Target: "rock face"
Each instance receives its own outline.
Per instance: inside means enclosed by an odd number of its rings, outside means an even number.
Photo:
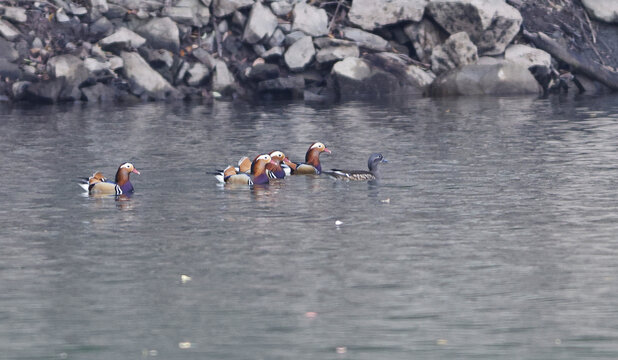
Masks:
[[[22,8],[16,7],[4,7],[4,13],[3,17],[15,23],[23,23],[27,21],[27,19],[26,10]]]
[[[316,8],[316,7],[300,2],[294,6],[293,15],[294,20],[292,30],[299,30],[310,36],[320,36],[328,34],[328,18],[325,10]]]
[[[84,65],[83,61],[79,58],[73,55],[59,55],[48,60],[47,67],[47,72],[55,78],[65,77],[68,84],[71,84],[76,87],[80,86],[85,81],[88,79],[89,75],[88,71]]]
[[[136,32],[147,39],[148,44],[153,48],[158,49],[166,49],[174,52],[178,52],[180,44],[178,27],[174,21],[167,17],[162,18],[154,18],[147,23],[137,28]]]
[[[397,23],[403,21],[413,21],[417,22],[421,20],[428,0],[383,0],[379,1],[373,0],[354,0],[348,16],[349,20],[354,24],[366,30],[372,30],[376,28]]]
[[[503,61],[496,64],[483,65],[477,64],[470,64],[457,69],[452,70],[439,76],[432,84],[429,92],[431,96],[480,95],[499,95],[540,94],[540,86],[526,67],[506,61]]]
[[[14,41],[15,40],[21,35],[19,31],[12,25],[8,22],[1,19],[0,20],[0,35],[4,37],[6,39],[10,41]]]
[[[602,21],[610,23],[618,23],[618,2],[613,0],[580,0],[590,15],[595,18]]]
[[[433,19],[449,33],[466,32],[477,47],[480,54],[489,55],[497,55],[503,53],[506,47],[519,31],[522,20],[520,13],[514,8],[502,1],[490,0],[432,0],[428,5],[428,10]]]
[[[411,23],[404,27],[404,31],[410,40],[419,59],[421,61],[425,63],[431,63],[431,56],[433,49],[442,43],[449,36],[444,31],[438,28],[434,23],[427,19],[423,19],[421,22],[415,23]]]
[[[537,65],[549,67],[551,64],[551,55],[548,53],[542,50],[530,47],[530,46],[519,44],[515,44],[508,47],[505,52],[504,58],[509,61],[514,62],[526,67]]]
[[[0,58],[6,59],[9,62],[13,62],[19,59],[19,53],[16,51],[11,42],[8,41],[3,38],[0,37]]]
[[[219,92],[223,94],[227,94],[231,92],[233,88],[235,81],[234,77],[229,71],[226,64],[221,60],[216,60],[215,67],[215,72],[212,86],[213,90]]]
[[[470,40],[466,32],[461,32],[452,35],[441,45],[434,48],[431,56],[432,70],[435,74],[440,74],[451,69],[464,65],[472,63],[478,60],[477,48]]]
[[[375,51],[387,51],[390,47],[389,43],[383,38],[379,36],[356,28],[347,27],[343,29],[344,37],[351,40],[355,41],[359,46]]]
[[[213,9],[213,14],[218,17],[223,17],[232,14],[236,10],[254,5],[254,0],[214,0]]]
[[[349,57],[359,57],[359,48],[355,45],[350,46],[337,46],[325,47],[319,50],[316,56],[316,60],[320,63],[326,63],[335,61],[342,60]]]
[[[313,59],[316,53],[311,36],[305,36],[292,44],[285,53],[284,58],[286,64],[290,70],[295,71],[302,71]]]
[[[135,48],[139,48],[146,43],[146,39],[145,39],[127,28],[121,27],[116,32],[109,36],[101,40],[99,43],[102,49],[107,50],[119,50]]]
[[[124,64],[123,71],[125,76],[129,82],[131,92],[138,96],[146,96],[153,99],[163,99],[172,95],[177,91],[159,73],[152,69],[146,61],[136,52],[129,52],[123,51],[121,54]]]
[[[243,40],[251,44],[255,44],[263,39],[268,38],[273,34],[278,24],[276,16],[272,14],[269,8],[264,6],[259,2],[256,2],[253,6],[243,34]]]

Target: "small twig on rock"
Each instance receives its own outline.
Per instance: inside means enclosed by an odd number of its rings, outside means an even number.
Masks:
[[[593,43],[596,44],[596,34],[592,24],[586,10],[584,8],[583,12],[586,20],[591,32]]]
[[[332,30],[333,26],[335,22],[341,5],[344,0],[338,0],[337,5],[337,6],[334,12],[330,23],[328,27],[329,34]]]

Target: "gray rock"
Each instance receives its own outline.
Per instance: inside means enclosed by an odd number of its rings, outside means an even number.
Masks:
[[[217,25],[218,32],[222,34],[225,34],[229,29],[228,22],[225,20],[221,20]]]
[[[278,16],[282,17],[285,16],[291,12],[293,8],[292,4],[286,1],[274,1],[276,2],[271,2],[270,6],[273,13]]]
[[[478,59],[477,48],[470,40],[466,32],[461,32],[452,35],[441,45],[437,46],[433,51],[431,56],[432,70],[435,74],[440,74],[451,69],[464,65],[476,62]]]
[[[152,67],[157,68],[166,68],[168,69],[172,67],[174,63],[174,59],[173,55],[170,51],[163,49],[158,49],[146,52],[147,55],[141,54],[144,58]]]
[[[235,11],[233,14],[232,19],[232,23],[241,28],[244,28],[246,23],[247,18],[243,13],[239,11]]]
[[[606,22],[611,23],[618,23],[618,3],[614,0],[580,0],[589,14],[596,19]]]
[[[4,20],[0,19],[0,35],[2,36],[9,41],[15,41],[17,38],[21,36],[21,33],[12,25],[8,22]]]
[[[266,49],[264,45],[260,44],[254,44],[253,46],[253,50],[257,55],[261,57],[266,51]]]
[[[0,58],[6,59],[9,62],[14,62],[19,59],[19,54],[15,49],[12,43],[0,37]]]
[[[113,56],[109,58],[108,61],[110,64],[110,69],[115,71],[124,67],[124,62],[122,58],[118,56]]]
[[[406,70],[406,74],[411,82],[416,83],[420,88],[424,89],[431,85],[435,79],[436,75],[430,71],[425,70],[415,65],[409,65]]]
[[[90,54],[95,57],[99,59],[104,60],[106,59],[106,55],[105,53],[99,45],[95,44],[91,49]]]
[[[348,40],[332,38],[327,36],[323,37],[315,38],[313,40],[316,47],[321,49],[322,48],[337,46],[357,46],[356,42]]]
[[[218,17],[224,17],[233,13],[234,11],[254,5],[254,0],[214,0],[213,7],[213,14]]]
[[[114,27],[112,23],[107,18],[103,16],[98,19],[90,25],[88,29],[91,36],[98,38],[108,36],[113,33]],[[145,38],[144,41],[145,43]]]
[[[61,55],[50,58],[46,64],[47,72],[54,78],[64,77],[67,81],[67,86],[79,87],[81,85],[89,78],[89,74],[82,60],[76,56],[67,54],[68,55]]]
[[[166,1],[160,0],[108,0],[108,3],[117,5],[127,9],[134,10],[142,9],[147,12],[160,11],[165,5]]]
[[[277,19],[268,8],[264,6],[258,1],[252,7],[243,35],[243,41],[253,44],[271,36],[274,32],[278,23]]]
[[[26,94],[26,90],[31,84],[31,82],[27,81],[18,81],[14,83],[13,84],[11,88],[12,92],[12,98],[17,101],[23,100],[25,98]]]
[[[194,63],[187,72],[186,81],[188,85],[196,87],[201,85],[207,80],[210,75],[210,71],[206,65],[199,63]]]
[[[180,65],[175,79],[174,78],[175,85],[177,85],[181,84],[181,83],[185,77],[191,66],[191,64],[185,61],[182,61]]]
[[[446,33],[429,20],[424,18],[421,22],[411,23],[404,27],[404,32],[410,40],[420,61],[424,63],[430,63],[431,59],[432,49],[444,42],[449,35]]]
[[[310,36],[320,36],[328,34],[328,18],[325,10],[314,7],[303,2],[299,2],[294,6],[293,15],[293,24],[292,29],[301,31]]]
[[[420,21],[424,12],[427,0],[384,0],[380,1],[370,0],[354,0],[348,16],[350,21],[366,30],[372,30],[376,28],[397,23],[403,21]]]
[[[549,67],[551,64],[551,55],[543,50],[520,44],[509,45],[506,50],[504,55],[504,59],[511,62],[519,63],[520,65],[528,67],[536,65],[545,66]]]
[[[25,8],[15,7],[11,7],[7,6],[2,8],[4,11],[3,18],[4,18],[14,23],[23,23],[27,21],[27,17]],[[1,9],[1,4],[0,7]]]
[[[162,10],[162,15],[170,18],[174,21],[178,23],[194,26],[201,27],[203,24],[198,20],[194,9],[187,7],[167,7]]]
[[[110,9],[106,0],[89,0],[90,6],[91,8],[96,9],[99,13],[104,14]]]
[[[540,93],[540,86],[527,68],[517,64],[506,61],[503,61],[497,64],[489,65],[469,64],[457,69],[452,70],[439,76],[432,84],[429,92],[431,96],[482,95],[509,95],[528,94],[535,95]]]
[[[129,82],[131,92],[138,96],[147,96],[148,98],[161,99],[177,95],[177,91],[157,72],[151,68],[149,64],[136,52],[128,52],[124,51],[120,53],[124,63],[123,72],[125,77]]]
[[[248,78],[253,81],[259,82],[260,81],[277,78],[280,76],[280,72],[279,67],[275,64],[265,63],[261,63],[253,66],[250,70],[248,74]]]
[[[61,98],[61,92],[63,92],[66,80],[63,78],[56,79],[52,79],[52,80],[34,83],[26,87],[24,93],[23,98],[33,102],[50,103],[54,103],[58,102]]]
[[[282,57],[284,53],[284,49],[281,47],[274,47],[261,54],[263,55],[260,56],[266,60],[266,61],[270,61],[275,60]]]
[[[70,21],[71,21],[71,19],[67,14],[65,9],[64,8],[60,8],[56,11],[55,16],[55,18],[57,22],[62,24],[67,23]]]
[[[285,33],[283,34],[287,34],[291,32],[292,30],[292,24],[288,23],[281,23],[277,26]]]
[[[304,32],[300,31],[296,31],[289,33],[285,38],[285,44],[286,46],[290,46],[297,41],[302,38],[306,37],[306,35]]]
[[[193,56],[197,59],[203,64],[207,66],[210,71],[214,70],[216,64],[215,63],[215,58],[207,51],[201,48],[196,48],[192,53]]]
[[[493,57],[487,56],[481,56],[476,62],[476,64],[483,65],[491,65],[498,64],[503,62],[503,59],[498,59]]]
[[[212,86],[213,91],[216,91],[223,94],[229,94],[233,89],[235,81],[233,74],[231,74],[226,65],[224,61],[220,60],[216,60],[215,69]]]
[[[200,0],[203,5],[207,7],[210,7],[212,2],[212,0]]]
[[[99,82],[92,86],[81,88],[82,92],[84,96],[88,102],[108,102],[118,100],[120,96],[117,90],[110,86],[103,84]]]
[[[281,77],[273,79],[265,80],[258,83],[258,91],[285,91],[302,90],[305,85],[304,80],[302,76],[295,76]]]
[[[180,44],[179,31],[178,27],[174,21],[167,17],[162,18],[154,18],[147,23],[137,28],[136,32],[145,38],[151,47],[157,49],[166,49],[175,53],[179,51]]]
[[[284,59],[286,64],[290,70],[295,71],[301,71],[308,65],[312,62],[315,56],[315,50],[311,36],[305,36],[294,43],[288,48],[284,55]]]
[[[359,57],[360,54],[358,46],[354,45],[350,46],[340,46],[326,47],[319,50],[316,56],[316,60],[320,63],[325,63],[332,62],[344,59],[350,57]]]
[[[477,47],[479,54],[490,55],[502,54],[507,46],[519,31],[522,20],[521,14],[514,8],[503,1],[483,0],[432,0],[428,5],[428,10],[433,19],[449,33],[466,32]]]
[[[18,65],[10,62],[5,58],[0,58],[0,78],[8,78],[12,80],[16,80],[21,78],[22,73]]]
[[[84,65],[86,68],[91,74],[98,75],[105,73],[107,73],[110,69],[110,65],[108,62],[100,61],[94,58],[87,58],[85,59],[84,60]]]
[[[140,36],[127,28],[121,27],[115,32],[111,35],[99,41],[99,44],[103,50],[110,50],[108,51],[117,50],[124,50],[134,48],[138,48],[146,43],[146,39]]]
[[[109,19],[109,20],[120,19],[127,15],[128,12],[126,8],[113,4],[108,3],[108,10],[105,14],[105,17]]]
[[[32,44],[31,43],[32,48],[41,49],[43,48],[43,43],[41,39],[37,37],[33,39]]]
[[[346,38],[355,41],[359,46],[370,50],[377,51],[388,51],[390,48],[389,42],[379,36],[356,28],[347,27],[343,29],[345,39]]]
[[[71,2],[70,4],[69,2],[69,13],[76,16],[82,16],[88,13],[88,11],[85,7],[81,6],[78,6]]]
[[[285,39],[285,35],[281,29],[277,28],[274,32],[273,34],[268,41],[268,45],[272,48],[273,47],[280,46],[284,43]]]

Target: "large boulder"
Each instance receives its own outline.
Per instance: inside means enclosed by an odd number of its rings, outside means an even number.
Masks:
[[[228,94],[232,92],[235,83],[235,79],[233,75],[229,70],[225,62],[221,60],[215,60],[215,68],[213,80],[212,85],[212,90],[224,94]]]
[[[254,0],[214,0],[213,7],[213,14],[218,17],[223,17],[229,15],[233,13],[237,10],[254,5]]]
[[[618,23],[618,1],[614,0],[580,0],[589,14],[596,19],[606,22],[611,23]]]
[[[137,28],[136,32],[147,39],[148,44],[153,48],[158,49],[166,49],[175,53],[178,52],[180,44],[179,34],[179,30],[177,25],[174,21],[167,17],[161,18],[154,18],[147,23]]]
[[[431,63],[431,56],[433,49],[444,42],[449,35],[428,19],[424,18],[421,22],[414,22],[409,24],[404,27],[404,32],[410,40],[419,59],[424,63]]]
[[[162,11],[162,16],[166,16],[169,17],[177,23],[192,26],[201,27],[208,24],[210,20],[210,11],[208,7],[203,5],[199,0],[180,0],[175,3],[175,6],[169,7],[165,7]]]
[[[150,99],[164,99],[170,96],[176,96],[177,92],[158,72],[151,68],[149,64],[136,52],[130,52],[122,51],[121,55],[124,64],[123,71],[125,77],[128,81],[132,93],[138,96],[146,97]]]
[[[516,95],[525,94],[536,95],[540,93],[540,87],[538,83],[530,72],[527,67],[506,61],[502,61],[495,64],[470,64],[450,71],[441,75],[430,86],[429,95],[434,96],[488,95]]]
[[[104,38],[99,41],[100,47],[104,50],[114,51],[127,50],[140,47],[146,43],[146,39],[145,39],[134,32],[124,27],[120,27],[118,30],[111,35]]]
[[[81,59],[73,55],[65,54],[67,55],[61,55],[50,58],[47,63],[47,72],[54,78],[58,78],[63,77],[67,80],[66,84],[67,86],[80,87],[89,77],[89,73]]]
[[[515,44],[509,46],[506,50],[504,55],[504,59],[528,67],[537,65],[542,66],[551,67],[551,55],[543,50],[531,47],[526,45],[520,44]]]
[[[295,42],[289,47],[285,53],[284,58],[286,64],[290,70],[295,71],[301,71],[308,65],[309,65],[314,58],[316,53],[312,39],[310,36],[305,36]]]
[[[421,21],[428,0],[384,0],[380,1],[372,0],[354,0],[348,16],[350,21],[366,30],[370,31],[376,28],[397,23],[403,21]]]
[[[435,74],[440,74],[451,69],[464,65],[476,62],[478,59],[477,48],[470,40],[467,33],[462,32],[451,35],[442,45],[440,45],[434,48],[431,56],[432,70]]]
[[[96,10],[97,11],[102,14],[106,13],[109,9],[108,5],[107,0],[89,0],[90,6],[91,8]]]
[[[210,71],[207,66],[201,63],[193,63],[187,72],[187,76],[185,74],[187,85],[196,87],[202,85],[206,81],[210,75]]]
[[[433,19],[448,32],[452,34],[460,32],[466,32],[477,46],[479,54],[490,55],[502,54],[507,46],[519,31],[522,21],[522,16],[516,9],[503,1],[493,0],[432,0],[428,5],[428,10]]]
[[[255,44],[263,39],[271,37],[277,27],[278,22],[276,16],[271,12],[269,8],[263,5],[258,0],[253,6],[250,13],[249,18],[245,27],[243,35],[243,40],[251,44]]]
[[[320,9],[302,2],[298,2],[294,7],[293,14],[294,19],[292,29],[295,30],[299,30],[310,36],[320,36],[328,34],[328,18],[325,9]]]
[[[343,34],[345,38],[355,41],[359,46],[370,50],[377,51],[385,51],[389,50],[390,46],[387,40],[377,35],[364,31],[360,29],[349,27],[343,28]]]
[[[8,59],[0,57],[0,78],[8,78],[14,80],[20,79],[22,75],[22,72],[17,64],[12,63],[8,61]]]
[[[19,54],[15,49],[12,43],[0,37],[0,58],[5,59],[9,62],[14,62],[19,59]]]
[[[7,21],[0,19],[0,36],[1,36],[10,41],[15,41],[21,34],[18,29],[17,29],[11,24]]]
[[[4,10],[3,18],[4,18],[14,23],[23,23],[27,21],[26,9],[19,7],[13,7],[7,6],[2,8],[0,5],[0,10]]]

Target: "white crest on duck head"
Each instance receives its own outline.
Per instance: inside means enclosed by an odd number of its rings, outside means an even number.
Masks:
[[[270,154],[271,158],[280,158],[282,161],[285,157],[285,154],[283,152],[276,150],[277,151],[272,151]]]
[[[324,149],[325,147],[326,146],[322,143],[320,142],[316,142],[314,143],[310,146],[310,150],[315,148],[320,149]]]

